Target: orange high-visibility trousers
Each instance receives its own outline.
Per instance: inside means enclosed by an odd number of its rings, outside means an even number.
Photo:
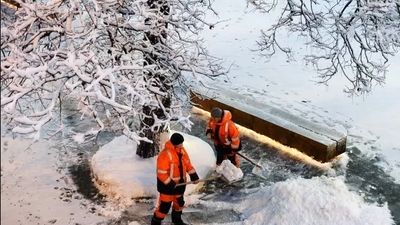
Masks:
[[[154,214],[157,218],[164,219],[168,213],[172,205],[174,211],[182,211],[185,203],[184,200],[183,195],[168,195],[160,193],[158,202],[157,207],[154,213]]]

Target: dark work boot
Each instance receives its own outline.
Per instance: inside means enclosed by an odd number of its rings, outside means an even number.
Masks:
[[[161,221],[164,219],[159,218],[154,215],[153,216],[151,221],[151,225],[161,225]]]
[[[182,215],[182,211],[175,211],[173,210],[171,214],[171,219],[173,224],[176,225],[190,225],[184,222],[183,221],[181,217]]]

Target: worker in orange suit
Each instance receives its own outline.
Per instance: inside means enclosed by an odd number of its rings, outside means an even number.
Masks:
[[[166,217],[172,205],[172,210],[171,217],[173,225],[188,225],[182,219],[182,210],[184,206],[184,193],[187,185],[175,186],[178,184],[187,182],[187,178],[186,173],[188,173],[192,182],[199,183],[199,177],[195,169],[192,165],[188,154],[183,146],[184,139],[182,135],[178,133],[174,133],[166,143],[164,148],[160,153],[157,159],[157,189],[159,193],[159,198],[158,205],[154,213],[151,223],[151,225],[161,225],[162,220]]]
[[[240,134],[237,128],[232,120],[232,116],[231,112],[227,110],[223,110],[215,106],[211,111],[211,117],[208,123],[206,130],[206,134],[208,138],[213,140],[216,153],[217,153],[217,160],[216,162],[217,166],[221,164],[223,160],[228,159],[237,167],[241,166],[240,165],[240,160],[237,153],[241,148]]]

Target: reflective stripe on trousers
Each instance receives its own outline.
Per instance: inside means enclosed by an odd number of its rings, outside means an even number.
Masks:
[[[155,216],[161,219],[164,219],[168,213],[172,205],[174,211],[182,211],[184,206],[184,200],[183,195],[171,195],[161,194],[160,193],[158,202],[157,207],[154,213]]]

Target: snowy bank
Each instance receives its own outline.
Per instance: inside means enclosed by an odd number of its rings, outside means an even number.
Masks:
[[[157,197],[156,182],[156,156],[148,159],[143,159],[136,155],[137,143],[124,136],[118,136],[110,142],[99,149],[97,153],[92,158],[91,163],[92,171],[94,175],[97,187],[99,188],[100,192],[110,197],[124,201],[133,198],[144,197]],[[184,137],[184,145],[197,172],[200,178],[204,178],[210,171],[214,169],[216,159],[213,150],[209,144],[196,137],[187,134],[181,133]],[[187,185],[186,194],[191,193],[199,188],[202,183],[195,185]]]
[[[36,142],[24,139],[14,139],[2,136],[1,139],[1,224],[8,225],[12,225],[51,224],[55,225],[80,224],[99,224],[107,220],[98,213],[88,213],[91,211],[101,212],[103,210],[108,210],[85,199],[78,193],[73,181],[65,172],[62,168],[62,157],[74,158],[73,153],[67,152],[61,155],[62,151],[51,146],[55,143],[42,141]]]
[[[315,177],[311,179],[299,178],[273,184],[272,186],[266,187],[248,197],[246,200],[237,207],[238,211],[242,212],[245,219],[244,225],[265,225],[269,224],[292,225],[298,224],[305,225],[334,225],[338,224],[343,225],[389,225],[394,224],[393,220],[387,205],[380,206],[364,202],[362,197],[350,191],[341,177],[332,178],[324,177]]]

